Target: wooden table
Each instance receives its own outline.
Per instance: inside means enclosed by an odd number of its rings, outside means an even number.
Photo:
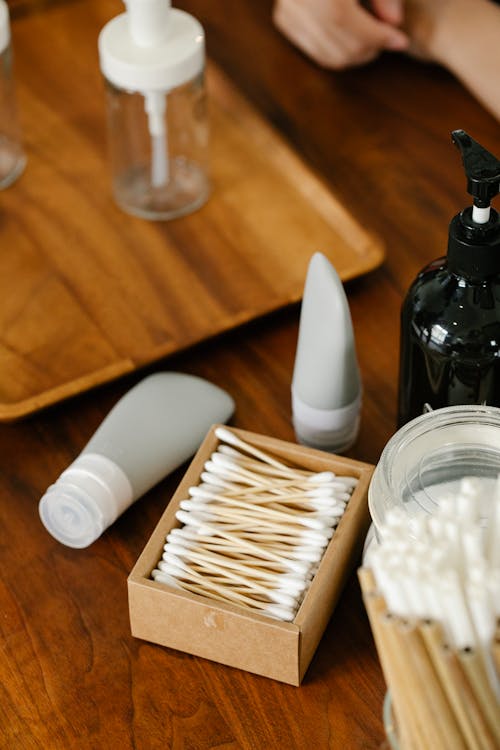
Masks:
[[[0,676],[0,747],[12,749],[127,748],[244,748],[251,750],[306,748],[378,748],[384,737],[381,715],[385,687],[354,575],[350,580],[300,689],[132,639],[129,632],[126,578],[180,478],[179,470],[137,503],[90,549],[78,551],[62,547],[43,530],[38,519],[37,501],[45,489],[80,450],[112,405],[142,376],[135,374],[61,404],[19,423],[0,426],[1,493]],[[499,125],[445,71],[392,54],[365,68],[336,74],[319,70],[286,42],[272,27],[270,0],[234,0],[230,3],[184,0],[178,4],[196,15],[206,27],[209,53],[256,106],[322,176],[362,224],[384,238],[388,258],[383,268],[347,286],[364,386],[364,401],[360,437],[348,455],[374,464],[395,426],[400,302],[418,268],[444,251],[449,218],[468,202],[458,155],[450,143],[449,131],[460,126],[495,153],[500,153]],[[201,375],[228,390],[236,400],[235,426],[293,441],[289,389],[295,349],[299,311],[295,306],[156,365],[149,370],[174,369]],[[33,13],[43,16],[51,0],[15,0],[12,4],[16,44],[16,20]],[[70,77],[71,71],[58,68],[54,50],[53,75]],[[44,45],[42,36],[30,40],[31,45]]]

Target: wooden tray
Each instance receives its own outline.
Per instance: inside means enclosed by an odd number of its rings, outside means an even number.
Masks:
[[[104,95],[97,62],[96,41],[99,28],[121,8],[109,0],[89,0],[51,7],[13,21],[16,83],[28,159],[25,175],[1,195],[0,241],[0,421],[13,420],[112,379],[300,299],[307,266],[312,253],[321,249],[331,260],[344,281],[375,268],[384,259],[380,242],[358,225],[332,195],[217,69],[210,66],[208,80],[211,107],[213,194],[206,206],[193,215],[168,223],[154,223],[127,216],[116,207],[111,195],[105,144]],[[32,44],[32,39],[43,39],[43,44]]]

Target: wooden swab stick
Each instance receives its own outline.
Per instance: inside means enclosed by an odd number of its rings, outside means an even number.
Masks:
[[[213,501],[209,500],[206,495],[196,493],[192,496],[196,499],[189,501],[181,501],[180,507],[186,510],[204,511],[232,517],[240,514],[240,510],[245,512],[241,515],[255,517],[260,523],[260,519],[267,519],[282,520],[288,523],[303,525],[315,529],[324,529],[328,524],[328,513],[303,513],[288,509],[278,510],[268,506],[257,505],[227,498],[222,495],[212,495]],[[345,508],[332,506],[329,512],[332,518],[341,516]]]
[[[397,636],[395,629],[383,628],[382,619],[387,613],[386,603],[383,598],[376,590],[374,577],[371,570],[363,567],[358,570],[358,574],[364,601],[387,686],[390,689],[403,748],[415,748],[415,750],[425,750],[425,746],[420,738],[416,723],[411,694],[405,686],[408,682],[404,664],[401,664],[401,655],[398,649]]]
[[[250,541],[257,540],[261,546],[272,547],[276,546],[293,553],[298,553],[305,548],[309,549],[311,544],[320,550],[329,543],[325,537],[318,538],[314,537],[310,537],[310,532],[305,532],[299,536],[262,533],[257,531],[255,532],[241,532],[242,536]],[[240,544],[229,541],[222,537],[200,535],[186,526],[181,529],[173,529],[170,533],[176,538],[179,532],[184,537],[191,539],[206,546],[221,547],[244,558],[252,559],[248,552],[242,549]],[[168,537],[166,541],[171,541]]]
[[[179,588],[210,598],[225,602],[237,603],[239,606],[243,606],[252,609],[256,609],[273,617],[285,620],[293,620],[293,613],[284,608],[251,599],[240,594],[231,592],[223,587],[213,586],[204,586],[193,582],[181,581],[167,574],[160,570],[155,569],[152,573],[152,577],[157,581],[174,587]]]
[[[400,626],[402,642],[408,656],[412,685],[415,695],[415,709],[422,722],[423,731],[428,737],[430,747],[436,750],[440,749],[467,750],[465,742],[458,726],[442,685],[418,628],[414,625],[408,623]]]
[[[358,481],[355,477],[338,475],[331,471],[315,472],[308,470],[295,468],[291,468],[286,472],[282,472],[284,475],[291,471],[299,482],[305,486],[309,485],[311,482],[328,483],[332,482],[347,488],[352,488],[356,485]],[[270,474],[274,477],[280,476],[279,470],[248,457],[227,445],[220,445],[217,451],[234,459],[235,462],[251,470],[266,474]]]
[[[243,538],[203,521],[193,518],[193,514],[188,513],[184,511],[177,511],[176,516],[181,523],[192,524],[201,529],[211,532],[236,543],[240,543],[241,546],[252,552],[258,557],[263,557],[269,559],[273,559],[293,569],[297,569],[298,563],[292,561],[281,555],[276,554],[269,549],[265,549]]]
[[[481,706],[484,715],[492,732],[496,742],[496,746],[500,748],[500,708],[489,682],[485,669],[484,661],[479,651],[474,649],[463,649],[458,654],[459,660],[468,679]]]
[[[498,624],[493,640],[492,645],[492,654],[493,662],[495,666],[498,678],[500,679],[500,624]]]
[[[239,448],[261,460],[273,466],[278,469],[290,471],[290,468],[281,462],[271,456],[239,438],[227,428],[223,427],[218,427],[215,432],[216,437],[222,442],[224,442],[234,447]]]
[[[457,724],[460,728],[469,750],[491,750],[494,746],[494,739],[488,728],[473,690],[466,682],[455,652],[445,646],[443,631],[439,623],[431,622],[420,623],[419,628],[435,668],[453,711]]]
[[[233,568],[229,568],[212,561],[205,556],[199,555],[195,552],[189,550],[185,550],[175,545],[171,545],[172,554],[182,559],[183,565],[192,567],[191,562],[200,565],[204,571],[210,571],[218,574],[230,580],[244,585],[257,592],[264,593],[268,593],[269,588],[276,590],[289,585],[286,580],[281,582],[275,578],[272,588],[267,583],[258,581],[240,573]],[[170,550],[164,552],[163,559],[168,562]],[[297,598],[290,595],[288,604],[291,605]]]
[[[181,501],[180,506],[182,511],[197,513],[201,517],[214,524],[224,523],[250,528],[257,523],[259,527],[283,531],[290,530],[299,532],[301,528],[311,529],[327,536],[333,524],[330,519],[310,518],[297,517],[289,518],[284,514],[277,515],[278,512],[273,512],[269,516],[258,513],[256,514],[244,509],[230,508],[213,504],[209,505],[190,501]]]
[[[215,563],[224,568],[229,568],[243,572],[248,577],[255,577],[272,582],[275,585],[279,582],[285,581],[297,586],[304,584],[304,578],[298,575],[285,574],[282,572],[260,569],[252,563],[245,564],[228,557],[224,554],[212,552],[201,546],[193,546],[184,548],[191,553],[194,560],[204,560]],[[166,552],[168,548],[168,543],[164,548]]]

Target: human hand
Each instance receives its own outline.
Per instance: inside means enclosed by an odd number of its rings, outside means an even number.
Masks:
[[[453,22],[457,21],[457,15],[462,16],[466,25],[466,13],[471,0],[438,0],[405,0],[404,17],[404,29],[408,33],[410,40],[408,51],[411,55],[424,60],[437,61],[439,57],[440,31],[442,27],[446,28],[449,22],[448,18],[451,11],[454,17]]]
[[[371,0],[371,12],[359,4],[358,0],[286,0],[276,0],[273,14],[274,22],[278,29],[306,54],[321,66],[332,69],[340,69],[369,62],[383,50],[405,50],[408,45],[408,37],[396,26],[402,22],[402,8],[403,0]]]

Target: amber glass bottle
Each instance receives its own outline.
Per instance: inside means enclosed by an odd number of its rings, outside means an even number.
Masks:
[[[453,131],[452,138],[462,153],[468,181],[468,191],[474,198],[474,205],[453,218],[450,226],[447,256],[436,260],[422,270],[410,288],[402,308],[401,323],[401,347],[398,420],[400,426],[426,411],[452,405],[469,404],[484,404],[500,406],[500,221],[498,213],[490,207],[490,201],[500,190],[500,162],[463,131]]]

